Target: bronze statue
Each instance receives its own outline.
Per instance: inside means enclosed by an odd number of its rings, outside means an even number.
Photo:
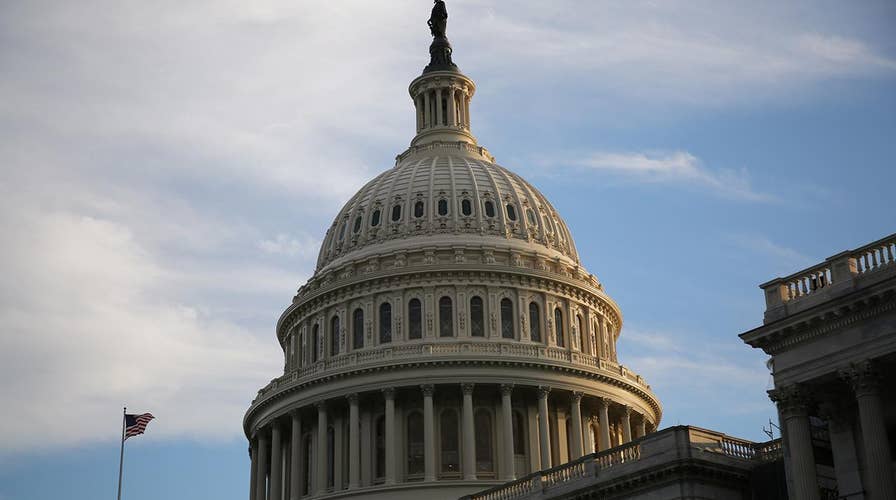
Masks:
[[[434,0],[434,6],[432,10],[430,19],[428,21],[428,25],[434,38],[446,38],[446,31],[448,15],[444,0]]]

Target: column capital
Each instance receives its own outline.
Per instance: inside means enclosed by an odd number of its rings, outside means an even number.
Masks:
[[[434,385],[432,384],[421,384],[420,386],[422,393],[424,397],[433,397],[434,393]]]
[[[280,423],[279,419],[276,418],[271,421],[270,426],[271,424],[271,429],[274,430],[275,429],[279,431],[281,427],[281,423]]]
[[[598,403],[598,404],[601,409],[608,409],[610,405],[613,401],[609,398],[605,397],[600,397],[597,399]]]
[[[767,391],[770,399],[775,402],[784,417],[799,416],[804,416],[808,414],[808,408],[811,403],[811,398],[809,393],[803,386],[796,384],[782,387]]]
[[[626,417],[630,417],[631,414],[633,410],[631,406],[627,405],[624,405],[622,410],[624,414]]]
[[[347,401],[351,404],[357,404],[359,400],[359,396],[358,393],[350,393],[345,396]]]
[[[514,386],[513,384],[501,384],[500,389],[502,396],[508,396],[512,393]]]
[[[321,400],[314,403],[315,408],[320,412],[321,411],[326,411],[327,409],[327,404],[326,400]]]
[[[473,383],[462,383],[461,386],[462,392],[465,396],[468,395],[472,395],[474,388],[475,384]]]
[[[551,391],[551,388],[547,386],[539,386],[537,390],[538,390],[538,398],[541,399],[546,399]]]
[[[395,391],[395,389],[390,387],[391,388],[385,388],[381,390],[382,394],[383,394],[385,399],[390,400],[394,399]]]
[[[869,360],[865,360],[857,363],[852,363],[847,367],[839,370],[839,374],[840,378],[848,383],[857,397],[877,394],[879,390],[880,378],[873,362]]]
[[[581,400],[584,395],[584,393],[579,391],[575,391],[573,392],[572,393],[572,400],[576,405],[580,404]]]

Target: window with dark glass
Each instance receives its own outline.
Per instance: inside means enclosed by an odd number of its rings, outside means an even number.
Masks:
[[[418,411],[414,411],[407,416],[407,474],[412,475],[423,474],[425,466],[424,449],[424,426],[422,414]]]
[[[379,225],[380,224],[381,210],[377,209],[373,212],[373,213],[371,217],[371,227],[375,227]]]
[[[439,217],[440,216],[447,216],[448,212],[448,201],[445,199],[440,199],[438,201],[437,208]]]
[[[361,216],[357,216],[354,223],[353,232],[356,233],[360,231],[362,223],[362,218]]]
[[[394,205],[392,208],[391,219],[394,223],[400,221],[401,217],[401,205]]]
[[[387,303],[381,303],[379,310],[379,343],[387,343],[391,342],[392,321],[391,320],[391,304]]]
[[[414,205],[414,217],[417,218],[423,217],[424,213],[424,203],[421,201],[417,201]]]
[[[485,211],[485,215],[490,218],[495,216],[495,212],[494,205],[491,201],[487,201],[484,203]]]
[[[554,318],[555,326],[557,334],[557,345],[560,347],[565,347],[565,330],[563,322],[563,313],[559,307],[555,309],[554,314]]]
[[[357,308],[353,313],[353,349],[359,349],[363,348],[364,340],[364,313],[361,308]]]
[[[579,349],[584,352],[585,348],[584,342],[585,336],[585,332],[583,326],[583,320],[581,315],[576,315],[576,323],[578,334]]]
[[[442,412],[440,416],[440,459],[441,465],[440,470],[445,473],[454,473],[459,472],[459,446],[458,437],[459,433],[458,424],[459,424],[457,412],[452,409],[447,409]]]
[[[476,427],[475,440],[476,472],[494,472],[494,458],[492,438],[492,423],[491,414],[485,410],[478,410],[475,414],[475,429]]]
[[[441,297],[439,300],[439,331],[440,337],[449,337],[453,336],[453,313],[452,300],[448,297]]]
[[[334,356],[339,354],[339,347],[340,323],[339,316],[333,316],[331,320],[330,339],[330,355]]]
[[[409,326],[408,339],[418,339],[422,338],[422,302],[418,299],[414,298],[409,301],[408,306],[408,318]]]
[[[375,458],[374,474],[376,478],[383,478],[385,475],[385,420],[384,416],[380,416],[376,421],[375,428],[375,434],[374,438]]]
[[[312,345],[310,347],[311,353],[311,363],[318,361],[318,352],[320,339],[319,338],[319,328],[318,324],[314,324],[312,328],[312,332],[311,341]]]
[[[470,299],[470,324],[471,336],[478,337],[485,337],[484,326],[484,310],[482,298],[475,296]]]
[[[470,216],[472,213],[472,204],[470,200],[468,199],[463,199],[461,203],[462,214],[465,216]]]
[[[537,225],[537,220],[534,211],[530,208],[526,210],[527,214],[528,221],[530,225],[535,226]]]
[[[511,300],[507,298],[503,298],[500,303],[501,323],[501,329],[502,337],[505,338],[511,339],[515,338],[515,334],[513,320],[513,304]]]
[[[540,312],[538,304],[534,302],[530,302],[529,307],[529,317],[530,339],[535,342],[541,342],[541,336],[540,327],[541,325]]]
[[[512,221],[516,221],[517,220],[516,211],[514,205],[510,204],[506,204],[506,211],[508,219]]]
[[[518,411],[513,411],[513,446],[515,455],[525,455],[526,451],[525,436],[525,422],[522,413]]]

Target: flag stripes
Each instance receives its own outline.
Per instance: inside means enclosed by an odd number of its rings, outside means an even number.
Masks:
[[[125,434],[124,439],[142,434],[143,434],[149,422],[154,418],[152,414],[148,413],[138,415],[136,414],[125,414]]]

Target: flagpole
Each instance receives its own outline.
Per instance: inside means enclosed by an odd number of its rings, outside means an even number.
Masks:
[[[122,424],[121,446],[120,453],[120,465],[119,469],[118,492],[118,500],[121,500],[121,487],[122,483],[123,461],[123,457],[124,445],[125,437],[126,407],[123,407]]]

